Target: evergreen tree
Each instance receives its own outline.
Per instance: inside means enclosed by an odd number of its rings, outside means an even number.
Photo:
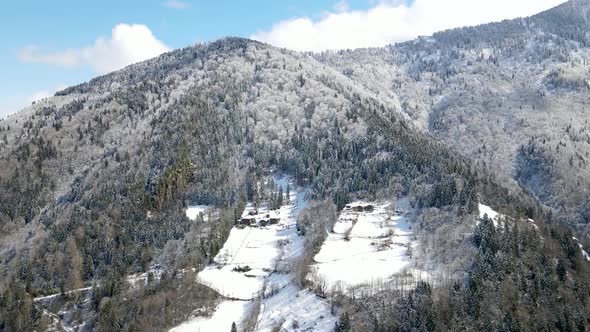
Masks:
[[[280,208],[283,204],[283,191],[282,186],[279,186],[279,188],[277,196],[277,208]]]
[[[291,188],[290,183],[287,183],[286,190],[286,198],[288,205],[290,202],[290,194]]]
[[[346,332],[351,331],[351,323],[350,318],[347,311],[342,316],[340,320],[340,322],[336,323],[334,330],[334,332]]]

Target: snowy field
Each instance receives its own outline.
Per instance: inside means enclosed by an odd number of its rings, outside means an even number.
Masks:
[[[193,206],[189,206],[186,210],[186,215],[190,220],[195,221],[200,214],[203,214],[203,218],[206,218],[207,215],[206,212],[214,209],[213,207],[205,205],[195,205]]]
[[[401,273],[411,266],[411,249],[419,243],[414,238],[408,219],[408,210],[395,207],[399,205],[390,202],[374,203],[355,202],[347,206],[342,212],[334,228],[334,232],[329,234],[320,251],[315,257],[315,282],[324,282],[328,289],[340,288],[347,289],[353,287],[384,282],[394,275]]]
[[[233,322],[239,323],[246,315],[250,311],[251,302],[247,301],[222,301],[214,313],[211,317],[198,317],[182,324],[170,330],[170,332],[201,332],[230,331]]]
[[[264,207],[260,209],[258,214],[254,213],[255,209],[254,204],[249,204],[241,217],[253,218],[258,222],[272,218],[276,218],[280,220],[277,224],[264,226],[255,224],[251,226],[239,226],[232,228],[229,236],[223,247],[214,259],[214,264],[207,267],[198,274],[198,282],[208,286],[215,290],[224,297],[236,300],[251,300],[255,298],[261,293],[266,280],[274,269],[280,258],[282,245],[289,244],[293,247],[293,242],[301,242],[296,233],[296,217],[299,210],[296,206],[297,195],[292,195],[291,204],[282,206],[279,210],[271,211]]]
[[[282,331],[298,331],[304,328],[310,331],[332,331],[337,318],[331,314],[327,302],[307,290],[301,290],[292,283],[293,277],[288,273],[276,272],[300,257],[303,252],[303,244],[304,238],[297,235],[296,222],[299,212],[307,206],[306,190],[291,190],[289,203],[274,211],[270,211],[264,205],[256,214],[254,205],[249,203],[241,217],[257,221],[251,226],[240,225],[233,227],[227,240],[212,264],[198,274],[197,281],[217,291],[224,299],[211,317],[197,317],[173,329],[172,331],[230,331],[232,322],[236,322],[239,331],[242,322],[252,310],[257,297],[264,295],[261,302],[256,331],[271,331],[278,326],[282,326]],[[274,183],[286,190],[288,178],[274,178]],[[191,216],[206,211],[207,207],[192,207]],[[279,222],[260,226],[271,219]],[[296,187],[291,183],[291,189]]]
[[[335,324],[339,318],[331,314],[329,305],[325,301],[318,298],[314,293],[309,290],[302,290],[291,284],[282,289],[275,295],[264,300],[261,309],[257,331],[264,332],[271,332],[280,325],[282,331],[333,331]]]
[[[479,217],[482,218],[486,215],[487,215],[487,217],[493,221],[496,226],[498,226],[496,224],[502,215],[497,212],[490,207],[486,205],[482,204],[479,204],[478,207],[479,213]]]

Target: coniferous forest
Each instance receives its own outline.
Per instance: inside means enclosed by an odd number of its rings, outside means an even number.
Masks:
[[[290,245],[301,245],[296,257],[270,268],[262,292],[248,301],[247,317],[231,324],[231,331],[260,331],[271,302],[292,287],[302,300],[308,295],[325,308],[330,331],[589,331],[590,325],[590,236],[590,167],[590,135],[587,108],[590,76],[590,24],[580,15],[590,8],[590,0],[576,0],[529,18],[440,32],[417,40],[381,48],[304,54],[245,39],[231,37],[172,51],[62,91],[0,121],[0,331],[165,331],[196,317],[212,317],[222,302],[244,300],[226,295],[200,279],[201,272],[219,264],[234,233],[255,229],[243,223],[264,214],[269,226],[293,201],[297,201],[296,236],[278,243],[288,258]],[[362,213],[373,213],[373,204],[354,212],[355,202],[392,202],[405,201],[404,210],[391,213],[407,216],[412,244],[404,252],[413,268],[429,272],[427,277],[419,277],[408,268],[390,279],[355,288],[332,287],[318,276],[324,248],[339,231],[340,223],[351,222],[341,241],[349,242]],[[279,316],[268,331],[298,331],[307,321]],[[256,280],[250,266],[238,265],[233,270]],[[270,288],[274,276],[288,276],[289,283]],[[194,206],[209,207],[192,219],[185,211]],[[342,275],[356,274],[363,267],[351,266]],[[493,207],[495,216],[482,213],[482,205]]]

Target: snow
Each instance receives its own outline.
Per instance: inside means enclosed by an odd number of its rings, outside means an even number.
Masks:
[[[214,264],[207,267],[198,274],[198,281],[210,287],[226,298],[245,300],[251,300],[257,297],[263,289],[267,279],[281,260],[290,259],[301,254],[303,246],[303,238],[298,237],[296,230],[296,219],[298,214],[306,205],[306,190],[298,190],[296,195],[292,190],[289,204],[283,206],[278,210],[270,211],[262,205],[257,214],[253,214],[256,207],[250,202],[241,217],[253,217],[258,221],[271,218],[280,218],[279,223],[274,225],[249,227],[245,226],[233,228],[226,242],[214,260]],[[285,189],[289,180],[285,177],[275,177],[274,182]],[[249,271],[239,272],[234,270],[247,267]]]
[[[263,205],[258,214],[250,215],[256,209],[252,203],[247,206],[242,216],[253,216],[257,221],[271,217],[281,218],[278,224],[265,226],[237,226],[232,229],[226,242],[212,264],[199,273],[197,277],[198,282],[208,286],[220,293],[225,299],[219,306],[211,317],[197,317],[173,329],[172,331],[229,331],[232,322],[236,322],[239,331],[241,323],[253,307],[255,298],[261,297],[260,308],[256,331],[271,331],[281,324],[283,331],[307,330],[312,331],[332,331],[338,316],[332,315],[329,304],[309,290],[302,290],[294,284],[293,278],[288,269],[303,253],[304,237],[297,235],[296,220],[299,212],[307,206],[307,191],[300,188],[296,192],[292,189],[289,203],[276,211],[268,211]],[[285,192],[289,179],[285,177],[274,177],[274,183],[282,187]],[[239,272],[233,269],[247,267],[251,270]]]
[[[590,254],[588,254],[588,252],[584,250],[583,246],[576,237],[573,237],[573,241],[574,239],[577,243],[578,241],[578,245],[582,253],[583,258],[588,261],[590,261]]]
[[[338,318],[331,314],[329,303],[319,298],[309,290],[301,290],[292,283],[275,295],[265,300],[261,308],[257,331],[266,332],[271,332],[276,327],[281,326],[281,331],[332,331]],[[300,326],[297,330],[292,326]]]
[[[199,215],[199,214],[203,213],[204,216],[206,211],[212,208],[211,206],[205,205],[195,205],[193,206],[189,206],[186,210],[186,215],[190,220],[195,221]]]
[[[53,294],[51,295],[38,297],[34,298],[34,302],[50,300],[62,295],[61,291],[60,293]],[[92,287],[83,287],[85,288],[80,288],[64,292],[63,294],[68,295],[70,295],[88,291],[92,290]]]
[[[148,284],[149,274],[151,272],[155,281],[160,280],[163,271],[160,266],[155,266],[151,268],[146,272],[128,275],[126,279],[129,284],[131,288],[135,288],[139,286],[144,286]]]
[[[496,228],[503,227],[508,227],[505,216],[499,213],[492,208],[488,206],[480,203],[478,207],[479,211],[479,218],[483,218],[486,214],[490,220],[491,219],[493,223]],[[525,220],[532,225],[538,231],[538,227],[533,219],[529,218]],[[479,224],[479,219],[476,223]]]
[[[483,218],[485,214],[491,220],[496,228],[503,227],[507,226],[506,221],[506,219],[503,224],[502,222],[504,218],[505,219],[505,216],[499,213],[489,206],[483,204],[479,204],[478,206],[479,212],[479,218]],[[533,225],[536,229],[538,227],[534,224],[533,220]],[[478,225],[479,221],[478,219],[477,223]]]
[[[314,282],[324,282],[329,290],[340,286],[346,289],[357,286],[371,284],[386,281],[395,275],[404,272],[411,267],[412,260],[410,256],[410,250],[418,244],[413,238],[413,233],[407,217],[407,213],[400,211],[395,212],[392,208],[393,204],[387,202],[378,204],[371,203],[355,202],[343,211],[334,227],[334,232],[329,234],[320,251],[315,257],[314,269],[316,274]],[[374,205],[374,210],[370,212],[366,211],[360,212],[354,211],[355,207],[370,205]],[[345,239],[349,231],[349,240]]]
[[[248,301],[222,301],[219,305],[211,317],[197,317],[170,330],[170,332],[202,332],[231,331],[232,321],[238,324],[243,320],[249,311],[252,303]]]
[[[479,218],[483,218],[486,214],[488,218],[493,220],[494,224],[498,221],[498,217],[500,214],[488,206],[483,204],[479,204]]]
[[[198,274],[198,280],[226,297],[235,299],[250,300],[256,297],[262,289],[266,279],[274,269],[281,252],[279,243],[287,243],[296,240],[296,220],[294,204],[281,207],[278,211],[268,211],[263,208],[256,214],[251,216],[257,220],[266,219],[267,215],[280,218],[280,222],[275,225],[270,225],[263,227],[234,227],[222,249],[214,259],[214,265],[209,266]],[[254,205],[249,205],[244,212],[243,217],[248,216],[250,211],[254,211]],[[248,267],[250,271],[240,272],[234,271],[234,269]],[[293,194],[292,203],[297,198]]]
[[[58,331],[72,332],[76,330],[63,324],[60,317],[57,315],[43,308],[42,313],[45,315],[49,317],[52,321],[51,327],[47,329],[48,331],[54,329]]]

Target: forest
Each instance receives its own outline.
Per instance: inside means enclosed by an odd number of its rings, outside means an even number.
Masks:
[[[333,331],[555,330],[582,331],[590,328],[590,265],[581,248],[590,248],[588,194],[588,161],[590,142],[585,108],[588,85],[588,29],[568,4],[530,18],[436,33],[432,38],[378,49],[304,54],[236,37],[180,49],[66,89],[0,122],[0,331],[46,330],[64,324],[81,331],[122,331],[167,330],[182,323],[195,312],[210,316],[223,297],[217,291],[195,281],[195,275],[213,263],[248,204],[267,204],[275,211],[288,204],[290,189],[264,184],[274,173],[289,176],[297,187],[307,188],[310,204],[297,218],[298,235],[305,244],[301,259],[286,269],[296,276],[296,286],[330,303],[337,321]],[[393,200],[407,196],[415,213],[416,236],[420,238],[423,263],[438,266],[446,275],[438,281],[418,280],[413,287],[384,289],[350,296],[342,291],[323,289],[310,281],[310,267],[341,211],[352,201]],[[486,202],[504,215],[504,227],[497,227],[487,215],[479,219],[478,205]],[[215,206],[215,212],[188,219],[185,208],[196,205]],[[129,280],[144,274],[146,283],[139,287]],[[237,331],[256,329],[248,322],[236,326]],[[574,27],[560,24],[565,14]],[[510,81],[508,92],[498,87]]]

